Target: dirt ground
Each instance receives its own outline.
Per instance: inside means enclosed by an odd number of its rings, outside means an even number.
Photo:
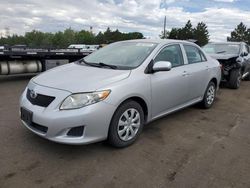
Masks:
[[[250,187],[250,82],[243,82],[239,90],[232,90],[223,88],[219,91],[216,103],[211,110],[202,110],[196,107],[191,107],[156,121],[147,125],[138,141],[130,147],[123,149],[116,149],[111,147],[104,142],[85,146],[73,146],[57,144],[38,137],[21,125],[18,115],[18,103],[19,97],[31,76],[21,76],[17,77],[0,78],[0,187],[32,187],[49,187],[53,188],[70,187],[98,188],[129,187],[157,188],[174,187],[187,187],[210,187],[226,188],[235,187]]]

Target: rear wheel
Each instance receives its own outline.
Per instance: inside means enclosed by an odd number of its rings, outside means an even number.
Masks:
[[[211,81],[208,85],[204,95],[203,99],[201,103],[202,107],[206,109],[210,108],[213,104],[216,96],[216,88],[215,83]]]
[[[229,81],[228,83],[230,88],[233,89],[238,89],[240,86],[241,81],[242,77],[240,69],[234,69],[232,70],[231,71]]]
[[[144,115],[142,107],[136,102],[134,101],[128,101],[119,106],[114,115],[111,122],[108,135],[108,142],[113,146],[123,148],[121,147],[126,147],[130,145],[135,142],[135,141],[139,136],[142,131],[144,123]]]

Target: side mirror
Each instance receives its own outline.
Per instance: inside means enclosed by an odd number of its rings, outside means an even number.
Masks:
[[[153,67],[153,71],[155,72],[164,71],[170,71],[172,69],[172,65],[171,62],[167,61],[159,61],[155,63],[154,63]]]
[[[247,56],[248,56],[248,52],[242,52],[241,55],[242,57]]]

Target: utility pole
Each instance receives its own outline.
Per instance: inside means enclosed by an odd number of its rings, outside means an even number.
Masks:
[[[164,40],[166,37],[166,17],[165,15],[164,22],[164,31],[163,29],[164,34],[163,32]]]

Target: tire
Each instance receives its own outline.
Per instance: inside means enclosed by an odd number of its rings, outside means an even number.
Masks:
[[[242,77],[240,69],[234,69],[232,70],[231,71],[230,76],[228,84],[229,84],[229,88],[234,89],[238,89],[240,86],[241,81],[241,77]]]
[[[210,81],[205,92],[202,102],[200,103],[202,108],[207,109],[211,108],[215,100],[216,94],[216,87],[214,82]]]
[[[126,147],[134,143],[142,132],[144,124],[144,113],[142,107],[137,102],[130,100],[119,106],[114,114],[109,128],[108,137],[108,141],[112,146],[120,148]],[[131,133],[133,132],[134,134]]]

